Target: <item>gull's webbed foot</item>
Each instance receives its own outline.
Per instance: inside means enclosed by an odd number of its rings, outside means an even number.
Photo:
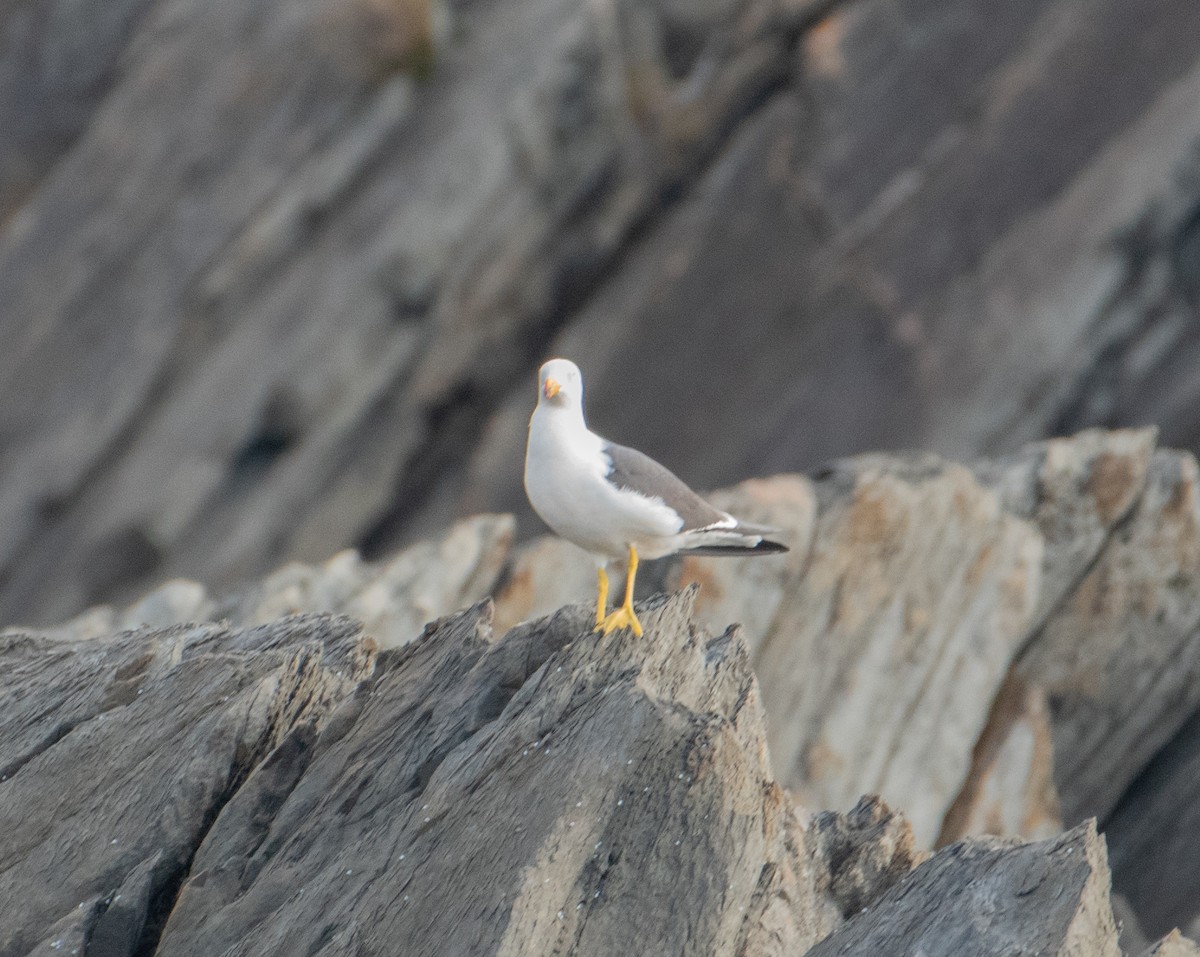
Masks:
[[[634,612],[632,605],[624,605],[611,612],[597,627],[604,635],[621,628],[630,628],[637,637],[643,636],[643,629]]]

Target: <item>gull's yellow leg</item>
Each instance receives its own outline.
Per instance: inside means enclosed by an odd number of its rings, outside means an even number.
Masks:
[[[624,601],[623,605],[607,616],[598,627],[606,634],[619,628],[628,627],[632,629],[635,635],[639,636],[643,635],[643,630],[637,618],[633,608],[633,596],[638,560],[636,549],[631,545],[629,549],[629,558]]]
[[[596,615],[596,627],[599,628],[603,625],[607,611],[607,604],[609,589],[609,584],[605,566],[601,565],[598,569],[598,593]]]
[[[635,548],[631,545],[629,551],[629,557],[623,606],[630,614],[636,625],[636,618],[633,614],[633,607],[632,603],[636,574],[638,566],[638,556]],[[640,624],[635,630],[641,634]]]

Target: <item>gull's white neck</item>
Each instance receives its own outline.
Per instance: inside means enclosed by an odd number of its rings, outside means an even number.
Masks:
[[[564,453],[595,458],[602,451],[602,440],[588,430],[580,404],[556,406],[539,401],[530,422],[531,446],[554,446],[560,455]]]

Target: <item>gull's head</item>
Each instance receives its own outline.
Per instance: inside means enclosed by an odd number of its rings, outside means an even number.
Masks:
[[[582,379],[580,371],[574,363],[567,359],[555,358],[542,365],[539,371],[539,405],[550,407],[582,407]]]

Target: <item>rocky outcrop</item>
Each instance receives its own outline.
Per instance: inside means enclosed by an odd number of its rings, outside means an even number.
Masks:
[[[137,954],[167,917],[177,888],[218,815],[250,779],[295,780],[306,754],[303,744],[318,739],[333,707],[373,670],[374,649],[349,619],[299,618],[238,632],[214,625],[138,631],[78,643],[10,635],[2,644],[3,732],[0,736],[0,897],[9,902],[0,936],[0,954],[25,954],[39,944],[60,951],[68,942],[106,940],[113,954]]]
[[[418,955],[666,952],[759,955],[1011,953],[1018,946],[1060,956],[1117,954],[1103,843],[1090,825],[1034,845],[972,840],[945,848],[924,861],[903,818],[871,798],[845,816],[823,813],[807,825],[769,768],[762,706],[747,647],[735,628],[714,636],[692,622],[695,589],[641,607],[646,636],[592,634],[589,610],[579,605],[495,635],[489,601],[432,623],[414,644],[381,652],[351,619],[308,615],[251,628],[209,625],[138,631],[79,640],[9,635],[0,649],[5,700],[0,843],[0,886],[10,902],[0,953],[149,954],[394,953]]]
[[[864,449],[921,447],[963,459],[1089,425],[1160,422],[1171,445],[1200,448],[1196,403],[1200,98],[1200,10],[1193,0],[1160,0],[1134,13],[1126,0],[1011,0],[998,21],[993,1],[805,0],[489,0],[209,0],[38,0],[0,22],[0,622],[55,623],[97,602],[128,602],[162,579],[184,575],[227,592],[293,558],[316,563],[343,546],[365,546],[375,558],[474,512],[522,509],[519,461],[534,367],[548,349],[568,353],[585,369],[593,423],[709,489],[751,473],[791,471]]]
[[[1007,927],[1037,927],[1043,952],[1111,953],[1107,856],[1085,821],[1097,817],[1111,856],[1125,951],[1196,919],[1194,710],[1186,678],[1198,666],[1191,608],[1200,607],[1194,460],[1139,432],[1085,433],[965,467],[930,457],[859,456],[812,475],[749,482],[713,497],[747,518],[779,525],[794,549],[774,558],[649,562],[640,578],[654,632],[643,644],[589,636],[587,610],[595,573],[587,557],[553,539],[514,545],[510,516],[478,516],[377,565],[346,552],[319,566],[294,565],[225,595],[185,582],[168,583],[125,609],[98,608],[52,630],[4,632],[4,668],[13,701],[3,767],[31,788],[6,805],[12,813],[48,785],[67,800],[87,801],[61,777],[96,746],[122,741],[131,766],[94,790],[133,801],[137,815],[95,812],[116,847],[78,871],[78,887],[46,893],[20,946],[67,919],[54,939],[143,922],[140,941],[163,931],[179,950],[227,931],[233,952],[317,946],[300,926],[307,901],[341,917],[337,927],[400,926],[394,880],[418,880],[419,893],[405,890],[424,927],[443,928],[433,904],[465,880],[504,885],[508,898],[480,897],[485,913],[506,915],[497,953],[551,939],[568,951],[581,921],[616,921],[584,910],[605,863],[582,854],[619,838],[650,881],[683,867],[703,915],[676,915],[714,946],[792,953],[827,937],[828,952],[901,952],[917,924],[872,914],[894,895],[919,906],[946,934],[925,944],[983,952],[1014,944]],[[997,923],[953,923],[980,899],[966,884],[1043,887],[1050,890],[1018,892]],[[145,772],[179,822],[169,839],[119,830],[156,817],[133,782]],[[37,852],[58,861],[72,835],[53,826],[92,811],[71,804],[46,815]],[[464,847],[485,831],[496,855],[470,868],[429,848]],[[174,753],[200,754],[182,793],[159,762]],[[570,886],[580,913],[534,895],[533,874],[557,892]],[[112,723],[144,714],[161,738],[154,746]],[[675,858],[690,840],[716,859]],[[528,757],[562,759],[548,779]],[[942,898],[958,902],[947,919],[930,916]],[[94,909],[61,910],[71,893]],[[25,775],[55,757],[53,776]],[[733,933],[729,903],[749,922]],[[100,923],[119,891],[124,910]],[[423,870],[394,872],[400,854]],[[624,819],[631,800],[649,819]],[[732,830],[704,831],[705,816]],[[684,589],[671,603],[650,595]]]
[[[948,847],[896,885],[870,908],[808,952],[810,957],[897,954],[921,954],[937,957],[971,954],[986,957],[1026,953],[1082,957],[1121,957],[1108,894],[1109,884],[1103,845],[1092,825],[1083,825],[1059,838],[1018,846],[994,839],[966,842]]]

